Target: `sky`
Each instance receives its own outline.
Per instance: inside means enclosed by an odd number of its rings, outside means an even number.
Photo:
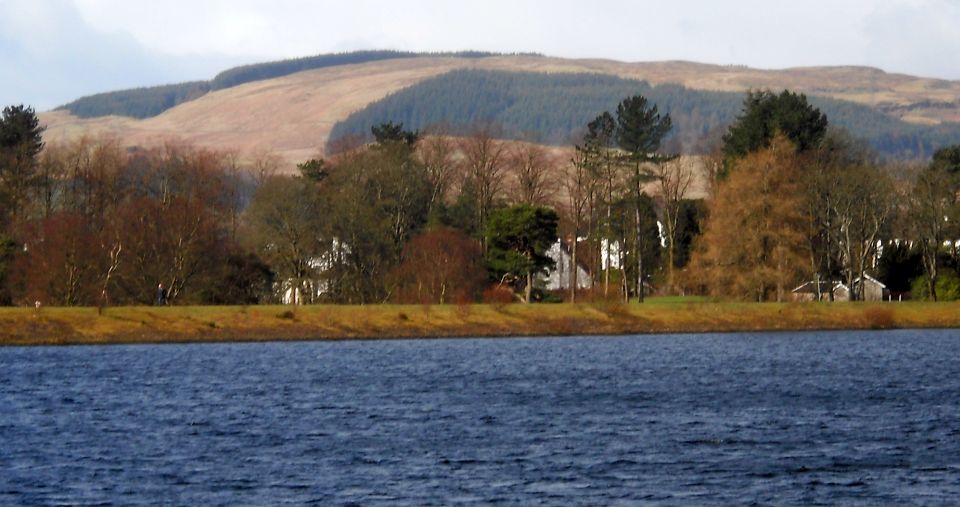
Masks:
[[[823,65],[863,65],[906,74],[960,80],[960,0],[487,0],[469,3],[445,0],[0,0],[0,106],[23,103],[43,112],[84,95],[127,88],[212,78],[217,72],[239,64],[362,49],[429,51],[481,50],[503,52],[536,52],[551,56],[636,61],[680,60],[770,68]]]

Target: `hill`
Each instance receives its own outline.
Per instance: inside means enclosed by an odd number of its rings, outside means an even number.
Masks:
[[[491,56],[480,58],[426,55],[413,58],[399,57],[302,71],[211,91],[185,101],[153,117],[141,119],[113,116],[82,119],[66,110],[43,113],[40,120],[48,126],[45,138],[49,143],[99,132],[119,137],[125,144],[150,144],[176,137],[210,148],[246,152],[267,148],[284,158],[288,166],[321,152],[334,125],[370,104],[409,86],[454,70],[465,69],[556,74],[561,73],[603,74],[629,80],[644,80],[651,86],[674,84],[693,90],[741,93],[750,88],[792,89],[812,95],[854,102],[906,122],[931,125],[960,120],[960,82],[929,79],[887,73],[874,69],[854,67],[824,67],[778,70],[762,70],[682,62],[627,63],[604,60],[572,60],[531,55]]]
[[[439,56],[434,54],[383,50],[328,54],[241,66],[229,69],[218,74],[210,81],[199,81],[102,93],[80,98],[58,108],[81,118],[93,118],[114,115],[141,119],[155,116],[182,103],[193,100],[209,92],[229,88],[251,82],[284,76],[303,71],[343,65],[402,58],[414,58],[426,56]],[[491,53],[466,51],[441,55],[465,58],[478,58],[495,55]]]
[[[599,74],[551,74],[474,70],[457,70],[416,84],[373,103],[333,126],[328,146],[347,136],[369,139],[370,126],[389,121],[403,123],[407,128],[421,130],[440,124],[453,134],[467,133],[479,123],[490,123],[498,126],[504,137],[525,138],[548,144],[568,144],[575,142],[585,125],[603,111],[612,111],[624,97],[640,93],[672,117],[674,128],[667,140],[677,152],[697,153],[710,147],[702,140],[724,129],[735,120],[742,107],[743,93],[694,90],[675,84],[651,85],[644,81]],[[938,147],[960,139],[960,124],[923,125],[911,124],[883,113],[863,104],[823,97],[811,97],[811,102],[828,116],[832,125],[843,128],[871,143],[881,154],[901,158],[929,157]]]

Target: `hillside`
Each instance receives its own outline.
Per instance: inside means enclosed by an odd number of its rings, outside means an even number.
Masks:
[[[294,73],[329,67],[393,59],[435,56],[451,56],[465,58],[481,58],[495,55],[482,52],[461,52],[437,55],[432,54],[383,50],[379,51],[360,51],[348,53],[323,54],[314,56],[239,66],[219,73],[212,80],[181,83],[108,92],[82,97],[58,108],[81,118],[94,118],[113,115],[131,117],[141,119],[155,116],[182,103],[194,100],[211,91],[225,89],[251,82],[286,76]]]
[[[721,132],[735,120],[742,108],[743,92],[721,92],[696,90],[673,84],[650,85],[646,82],[602,74],[538,73],[472,70],[457,70],[416,84],[369,105],[334,126],[327,146],[333,146],[341,137],[360,137],[370,141],[370,126],[385,122],[402,123],[408,128],[420,131],[439,124],[453,134],[468,134],[477,124],[490,123],[497,126],[503,137],[529,139],[548,144],[570,144],[578,138],[584,126],[603,111],[612,111],[624,97],[641,94],[673,119],[673,127],[666,141],[669,150],[693,154],[704,154],[712,147],[703,140]],[[882,155],[895,158],[927,158],[938,148],[960,139],[960,123],[945,123],[938,125],[911,124],[862,104],[824,97],[811,96],[810,101],[828,116],[832,125],[842,128],[867,141]]]
[[[174,137],[218,150],[234,150],[245,154],[268,148],[284,158],[288,167],[322,151],[333,126],[373,102],[419,82],[458,69],[545,73],[596,73],[643,81],[653,85],[673,83],[697,90],[741,93],[750,88],[792,89],[812,95],[852,101],[914,123],[935,124],[960,120],[960,82],[920,78],[855,67],[816,67],[781,70],[763,70],[682,62],[626,63],[604,60],[573,60],[526,55],[477,58],[425,56],[414,58],[399,58],[321,68],[251,82],[211,92],[182,103],[153,117],[140,120],[115,116],[81,119],[64,110],[41,114],[41,119],[48,127],[45,137],[48,143],[101,132],[116,136],[128,145],[156,143]]]

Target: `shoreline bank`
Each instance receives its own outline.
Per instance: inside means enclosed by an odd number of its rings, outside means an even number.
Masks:
[[[592,303],[524,305],[382,305],[354,306],[324,305],[295,307],[285,306],[221,306],[111,307],[98,312],[97,308],[0,308],[0,346],[156,343],[280,341],[540,336],[649,334],[773,331],[886,329],[909,328],[960,328],[960,303],[757,303],[672,301],[668,303]]]

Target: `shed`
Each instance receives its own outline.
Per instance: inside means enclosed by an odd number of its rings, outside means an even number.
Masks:
[[[792,290],[793,300],[799,302],[808,302],[829,299],[829,294],[835,285],[835,282],[827,281],[809,281]]]

